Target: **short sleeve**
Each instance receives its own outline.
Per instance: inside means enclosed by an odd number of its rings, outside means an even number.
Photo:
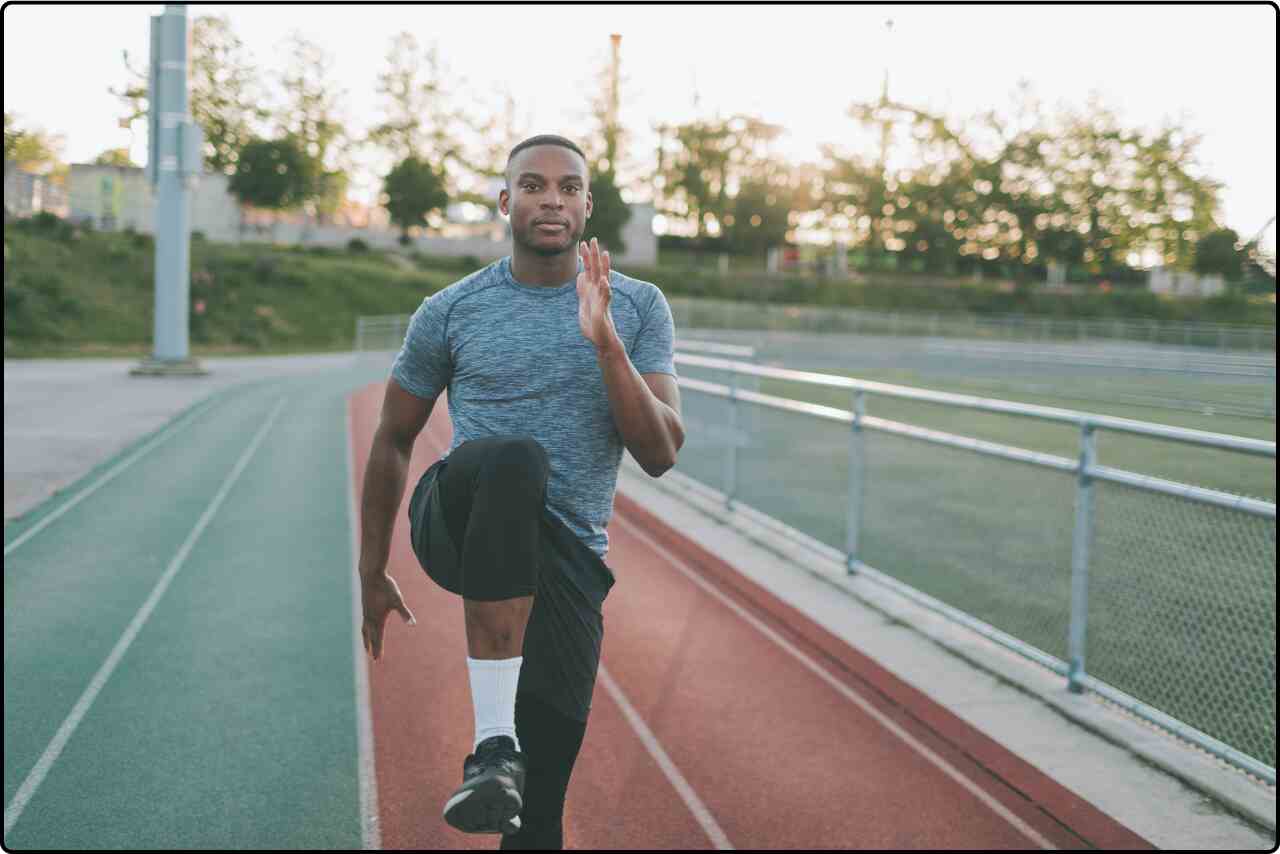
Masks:
[[[659,288],[652,286],[653,297],[645,313],[630,356],[633,365],[638,373],[665,373],[677,376],[673,357],[674,329],[673,317],[668,302]]]
[[[442,291],[425,300],[412,316],[402,346],[395,359],[391,373],[392,378],[407,391],[419,398],[435,400],[443,389],[447,387],[452,375],[452,362],[445,334],[445,305],[441,297]]]

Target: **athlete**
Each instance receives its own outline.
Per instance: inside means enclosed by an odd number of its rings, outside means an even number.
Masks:
[[[404,495],[412,446],[444,388],[454,433],[449,450],[420,476],[409,505],[410,538],[421,566],[437,584],[462,598],[474,719],[473,752],[463,760],[463,783],[443,805],[444,821],[464,832],[502,834],[500,848],[563,848],[562,816],[569,778],[584,736],[603,637],[602,604],[615,578],[604,561],[618,468],[624,446],[651,478],[672,468],[685,438],[673,354],[674,325],[669,305],[657,286],[617,273],[596,239],[580,242],[593,207],[586,159],[579,147],[560,135],[539,135],[519,143],[509,154],[498,209],[511,221],[512,253],[427,298],[413,316],[388,382],[364,481],[361,560],[364,647],[376,662],[382,654],[386,621],[394,610],[410,625],[416,620],[386,569],[394,514]]]

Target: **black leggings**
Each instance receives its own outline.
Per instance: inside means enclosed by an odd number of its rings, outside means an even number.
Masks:
[[[558,850],[563,848],[563,810],[570,776],[584,736],[586,725],[560,713],[531,694],[517,694],[515,713],[516,730],[526,761],[526,777],[520,833],[502,838],[500,850],[532,849]]]
[[[458,545],[461,567],[466,567],[459,580],[463,598],[475,601],[496,601],[533,595],[536,590],[541,515],[550,471],[548,455],[541,444],[529,437],[495,436],[465,441],[451,452],[438,483],[442,511],[452,542]]]
[[[433,483],[427,471],[411,502],[414,548],[428,574],[441,586],[470,600],[497,601],[537,593],[525,640],[525,659],[515,706],[515,726],[527,767],[520,833],[502,838],[500,849],[559,849],[563,847],[563,810],[569,779],[586,731],[585,719],[599,653],[600,636],[584,629],[592,625],[593,610],[580,610],[586,600],[561,576],[539,578],[539,551],[553,544],[541,540],[557,532],[543,528],[549,461],[545,450],[536,440],[526,436],[497,436],[468,440],[452,450]],[[430,488],[433,484],[441,517],[452,545],[445,551],[430,527]],[[581,667],[565,671],[575,700],[568,700],[554,674],[578,661]],[[537,696],[540,689],[547,696],[559,696],[567,708],[580,710],[579,720]],[[601,601],[613,579],[606,566],[596,584],[604,584]],[[579,543],[573,543],[583,552],[569,568],[594,557]],[[428,544],[437,540],[434,551]]]

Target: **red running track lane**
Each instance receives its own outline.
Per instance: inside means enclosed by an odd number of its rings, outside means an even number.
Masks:
[[[713,849],[716,838],[738,848],[1024,849],[1057,848],[1151,849],[1150,843],[1074,795],[634,503],[619,493],[611,523],[609,563],[618,579],[605,604],[605,642],[591,718],[569,790],[565,826],[566,848]],[[457,833],[442,821],[439,809],[460,780],[462,760],[470,749],[473,729],[461,601],[436,587],[418,565],[407,538],[407,501],[417,477],[447,449],[452,432],[446,406],[438,403],[414,451],[404,505],[397,516],[389,566],[419,622],[412,630],[392,616],[382,660],[370,666],[371,707],[382,841],[384,848],[496,848],[497,838]],[[356,505],[385,386],[374,383],[351,396]],[[637,714],[680,776],[679,788],[627,717]],[[625,710],[609,687],[615,685],[630,708]]]

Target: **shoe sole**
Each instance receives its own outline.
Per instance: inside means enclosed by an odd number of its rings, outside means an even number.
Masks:
[[[508,778],[494,776],[457,791],[446,803],[443,812],[443,817],[448,824],[458,830],[466,833],[513,834],[519,831],[521,825],[519,815],[523,805],[521,795],[510,783]]]

